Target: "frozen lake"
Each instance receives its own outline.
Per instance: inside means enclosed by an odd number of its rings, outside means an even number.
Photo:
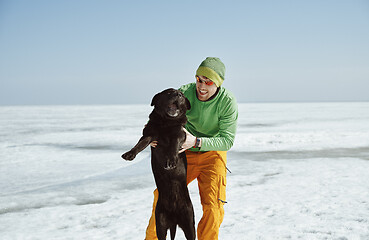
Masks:
[[[144,239],[145,230],[150,216],[155,185],[151,172],[149,148],[139,154],[134,162],[126,162],[120,158],[121,154],[131,148],[138,140],[152,107],[144,105],[113,105],[107,106],[0,106],[0,239],[120,239],[129,240]],[[227,203],[225,207],[225,218],[220,230],[220,240],[249,239],[369,239],[369,103],[276,103],[272,104],[239,104],[239,121],[235,145],[228,154],[228,168],[233,172],[227,175]],[[196,183],[191,183],[189,187],[195,210],[196,223],[201,219],[201,207]],[[185,239],[180,229],[176,239]]]

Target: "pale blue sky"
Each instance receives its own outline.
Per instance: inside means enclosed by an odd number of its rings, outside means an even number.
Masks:
[[[83,1],[71,0],[56,1],[40,0],[0,0],[0,105],[73,104],[129,104],[134,103],[149,104],[153,95],[166,88],[173,87],[177,88],[186,83],[193,82],[196,69],[206,56],[218,56],[226,65],[225,87],[232,91],[240,102],[331,101],[369,101],[369,0],[251,1],[101,1],[87,0]]]

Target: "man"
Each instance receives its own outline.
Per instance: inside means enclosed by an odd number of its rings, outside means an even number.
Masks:
[[[191,83],[183,86],[178,90],[181,90],[191,103],[191,108],[186,114],[188,121],[185,127],[186,135],[186,140],[182,147],[182,151],[186,151],[187,163],[187,184],[197,178],[203,212],[203,216],[198,225],[197,230],[197,238],[200,240],[213,240],[218,239],[219,229],[224,217],[224,211],[223,206],[226,202],[226,153],[233,145],[237,126],[238,110],[235,97],[227,90],[221,86],[224,80],[225,71],[225,67],[219,58],[207,57],[200,65],[196,73],[196,83]],[[146,240],[157,239],[156,235],[155,218],[155,208],[158,197],[158,191],[154,190],[154,198],[153,211],[146,232]],[[151,146],[155,147],[157,143],[153,142]]]

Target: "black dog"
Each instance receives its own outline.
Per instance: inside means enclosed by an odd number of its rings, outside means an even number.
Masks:
[[[160,93],[156,94],[152,100],[151,106],[155,107],[149,117],[149,121],[143,130],[143,135],[135,146],[129,151],[121,156],[126,160],[133,160],[137,154],[147,147],[153,141],[159,142],[155,148],[151,147],[151,159],[152,169],[159,194],[155,212],[156,226],[157,239],[162,240],[166,239],[167,230],[170,229],[172,240],[174,239],[177,225],[183,229],[186,239],[195,240],[194,213],[186,182],[187,168],[187,161],[185,153],[178,153],[187,136],[182,128],[187,121],[186,115],[186,111],[190,109],[190,104],[188,100],[180,91],[173,89],[167,89]]]

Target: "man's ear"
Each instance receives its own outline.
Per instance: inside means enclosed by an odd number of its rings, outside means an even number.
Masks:
[[[187,110],[190,110],[191,109],[191,105],[188,99],[186,97],[185,99]]]
[[[151,105],[151,106],[155,106],[156,105],[158,100],[159,100],[159,97],[160,93],[159,93],[155,95],[152,100]]]

